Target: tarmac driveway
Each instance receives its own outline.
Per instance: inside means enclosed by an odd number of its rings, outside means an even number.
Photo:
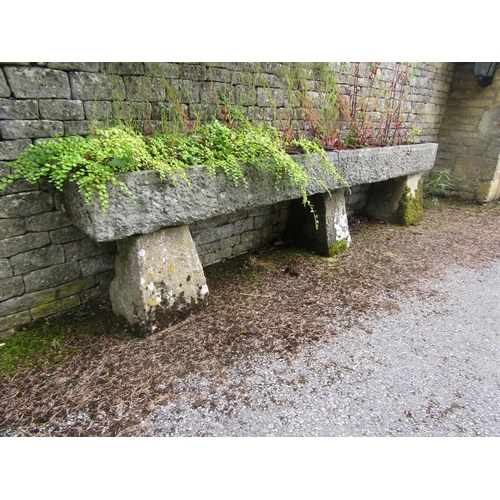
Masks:
[[[354,327],[324,341],[307,344],[291,359],[285,360],[272,353],[263,353],[258,362],[250,365],[243,360],[230,370],[223,384],[197,375],[183,380],[182,398],[157,409],[147,424],[147,435],[166,436],[500,436],[500,261],[495,261],[480,270],[449,269],[442,279],[426,282],[426,294],[414,294],[402,303],[400,311],[392,314],[383,313],[359,327]]]

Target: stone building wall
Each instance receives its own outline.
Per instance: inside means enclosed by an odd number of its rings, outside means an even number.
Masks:
[[[473,75],[474,63],[457,63],[452,81],[445,114],[439,135],[439,148],[434,170],[439,171],[449,169],[451,173],[451,185],[447,193],[466,199],[483,202],[500,198],[500,70],[498,66],[491,85],[482,88],[478,82],[478,78]]]
[[[181,115],[193,120],[212,116],[223,99],[245,112],[251,119],[272,121],[289,119],[295,129],[308,134],[307,116],[294,99],[294,91],[290,89],[287,64],[277,63],[0,63],[0,173],[2,177],[10,172],[12,163],[28,145],[53,137],[89,134],[93,123],[111,125],[117,118],[140,123],[145,133],[172,123]],[[43,182],[32,185],[20,180],[0,194],[0,335],[21,324],[79,307],[91,301],[106,299],[114,272],[115,243],[94,243],[69,222],[60,209],[59,193]],[[276,206],[265,207],[195,223],[190,227],[204,266],[279,238],[285,228],[290,206],[288,202]],[[436,142],[442,119],[453,67],[447,63],[419,63],[411,66],[412,75],[407,94],[407,126],[422,129],[414,142]],[[310,64],[306,79],[311,101],[319,105],[324,76],[317,65]],[[345,94],[349,95],[355,82],[361,86],[366,83],[366,76],[355,81],[348,68],[339,69],[339,81]],[[365,202],[368,188],[353,189],[351,206],[357,208]],[[383,63],[380,67],[380,81],[391,82],[393,63]],[[365,74],[370,65],[363,64]]]

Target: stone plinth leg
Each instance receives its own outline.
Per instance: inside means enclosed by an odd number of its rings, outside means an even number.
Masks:
[[[488,180],[480,184],[476,192],[476,197],[479,202],[483,203],[487,203],[496,200],[500,199],[500,155],[497,164],[491,180],[492,181]]]
[[[332,191],[331,196],[326,193],[315,194],[309,198],[317,215],[319,224],[318,229],[315,229],[314,218],[309,207],[304,207],[301,200],[296,201],[289,219],[287,231],[288,235],[298,245],[324,255],[330,255],[333,249],[333,253],[338,253],[335,244],[341,241],[346,241],[345,250],[351,244],[345,202],[345,189]]]
[[[188,225],[163,229],[153,233],[129,237],[117,242],[118,250],[115,267],[116,276],[110,287],[110,295],[114,313],[124,317],[137,333],[145,335],[169,326],[204,308],[208,302],[208,290],[202,266],[189,230]]]
[[[373,184],[370,199],[366,211],[366,215],[382,220],[400,223],[406,225],[413,224],[421,220],[423,213],[422,199],[421,174],[415,174],[390,179]]]

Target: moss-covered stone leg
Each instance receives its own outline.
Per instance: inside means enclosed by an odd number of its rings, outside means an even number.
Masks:
[[[403,194],[399,202],[395,217],[396,222],[401,225],[408,226],[420,222],[423,217],[423,188],[421,178],[421,174],[416,174],[407,177],[406,186]]]
[[[184,226],[165,228],[150,234],[133,236],[117,241],[118,250],[115,267],[116,276],[110,287],[110,295],[114,313],[124,317],[139,335],[147,335],[167,327],[204,308],[208,302],[208,289],[203,269],[188,227]]]
[[[332,190],[331,196],[327,193],[320,193],[309,197],[319,222],[318,228],[316,230],[314,217],[310,207],[302,205],[302,200],[296,200],[288,223],[287,232],[295,244],[323,255],[333,255],[346,251],[351,243],[345,203],[345,189]]]
[[[366,215],[379,219],[398,223],[404,225],[408,225],[417,223],[423,218],[423,192],[421,180],[421,173],[389,179],[381,182],[374,183],[372,187],[372,193],[366,211]]]

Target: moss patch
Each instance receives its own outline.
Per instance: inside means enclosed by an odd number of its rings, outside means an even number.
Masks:
[[[423,188],[422,183],[420,180],[414,196],[411,193],[411,189],[406,186],[405,192],[400,200],[398,208],[396,212],[396,223],[407,226],[420,222],[423,217]]]
[[[328,253],[330,257],[341,254],[347,252],[349,246],[348,243],[346,239],[342,239],[334,243],[328,247]]]
[[[42,320],[38,320],[29,326],[13,333],[5,339],[0,341],[0,380],[6,376],[24,372],[32,368],[48,368],[57,363],[69,360],[75,353],[84,349],[86,345],[98,345],[103,337],[121,338],[126,337],[118,319],[108,311],[107,306],[103,312],[93,312],[89,310],[86,315],[76,314]]]

